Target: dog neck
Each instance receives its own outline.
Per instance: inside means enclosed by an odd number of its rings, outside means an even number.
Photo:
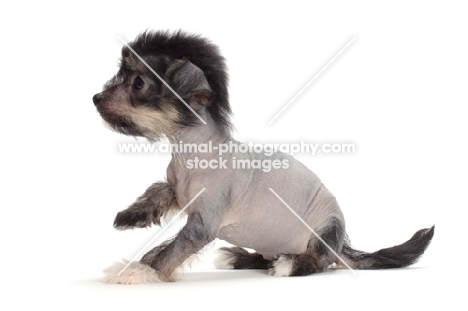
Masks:
[[[189,127],[179,131],[169,139],[171,143],[178,146],[190,144],[196,146],[197,150],[190,152],[172,152],[172,159],[167,169],[167,180],[176,190],[178,194],[179,203],[184,202],[182,198],[186,196],[190,197],[190,191],[191,187],[198,192],[204,184],[203,179],[206,174],[217,174],[221,173],[225,174],[226,170],[203,169],[195,167],[190,167],[188,163],[195,161],[215,161],[220,159],[218,146],[233,139],[230,134],[221,131],[208,112],[199,114],[207,124],[200,123],[194,126]],[[203,144],[207,148],[203,150],[199,149]],[[223,157],[229,158],[230,154],[223,154]],[[210,144],[213,148],[209,148]]]
[[[180,130],[171,137],[167,137],[172,144],[180,145],[181,144],[194,144],[198,146],[205,145],[217,146],[226,142],[232,139],[230,133],[219,129],[219,128],[211,116],[205,109],[199,112],[200,117],[207,123],[203,124],[200,120],[196,125],[186,128]],[[195,152],[183,156],[191,158],[195,157],[207,159],[218,155],[218,151],[215,149],[204,152]]]

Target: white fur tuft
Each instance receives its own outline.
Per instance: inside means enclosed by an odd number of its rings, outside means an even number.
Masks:
[[[217,256],[218,257],[214,260],[214,264],[217,269],[233,269],[233,263],[235,259],[235,255],[232,253],[228,251],[221,250],[216,250]]]
[[[116,262],[111,266],[105,269],[103,272],[105,275],[104,282],[112,284],[138,284],[160,282],[157,272],[149,266],[138,262],[133,262],[119,275],[120,271],[128,264],[129,260],[123,260],[123,262]]]
[[[292,273],[293,265],[293,261],[292,259],[287,257],[288,256],[281,255],[274,263],[272,268],[270,269],[269,274],[274,276],[281,277],[286,277],[291,275]]]

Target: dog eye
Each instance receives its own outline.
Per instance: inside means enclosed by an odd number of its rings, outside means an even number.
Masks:
[[[139,76],[134,80],[133,85],[133,87],[138,90],[144,89],[143,88],[145,85],[145,83],[143,79]]]

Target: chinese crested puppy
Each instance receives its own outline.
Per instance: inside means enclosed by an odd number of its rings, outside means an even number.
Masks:
[[[165,216],[179,212],[185,207],[188,222],[175,237],[150,250],[137,262],[116,264],[105,270],[105,280],[110,283],[131,284],[174,280],[174,271],[185,261],[218,237],[236,246],[231,248],[222,248],[216,263],[217,267],[227,269],[266,269],[273,276],[303,276],[325,271],[333,266],[361,269],[379,269],[404,267],[413,264],[423,253],[433,237],[434,227],[417,231],[411,239],[402,244],[370,253],[354,250],[346,238],[344,217],[335,198],[313,172],[289,155],[277,152],[271,155],[231,150],[222,155],[223,167],[204,169],[187,165],[190,161],[219,160],[219,153],[215,150],[211,152],[173,152],[167,171],[166,181],[155,182],[128,208],[118,213],[114,222],[115,228],[122,230],[160,225]],[[182,32],[144,32],[122,50],[121,66],[118,72],[92,100],[105,122],[114,130],[124,134],[146,138],[153,143],[165,137],[172,143],[199,144],[241,144],[232,138],[231,110],[228,99],[228,79],[224,59],[215,45],[202,37]],[[269,171],[251,167],[233,169],[234,161],[268,160],[282,164]]]

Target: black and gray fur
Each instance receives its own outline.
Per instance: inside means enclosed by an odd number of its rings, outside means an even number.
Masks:
[[[332,264],[342,265],[336,253],[351,267],[357,269],[375,269],[404,267],[413,263],[423,254],[434,233],[434,227],[420,230],[408,242],[369,254],[352,249],[346,237],[344,217],[334,197],[315,174],[289,155],[276,153],[269,157],[262,154],[231,152],[222,155],[230,168],[233,160],[273,160],[288,161],[288,167],[265,172],[260,169],[187,169],[187,161],[195,158],[211,160],[218,158],[217,151],[212,153],[174,153],[167,169],[167,182],[156,182],[128,208],[118,213],[113,225],[118,229],[141,228],[161,224],[161,218],[181,210],[202,188],[207,188],[185,211],[188,217],[187,223],[177,236],[150,251],[137,263],[130,265],[125,273],[117,274],[123,266],[119,265],[107,270],[107,281],[115,283],[136,283],[155,280],[168,281],[174,280],[173,273],[182,263],[217,237],[234,244],[235,248],[223,248],[216,264],[222,268],[245,269],[269,269],[270,274],[280,276],[294,276],[307,275],[324,271]],[[121,67],[117,74],[104,86],[104,90],[93,97],[94,104],[102,117],[114,130],[128,135],[144,137],[155,142],[165,136],[171,143],[206,143],[210,141],[215,145],[229,142],[240,144],[231,137],[232,126],[227,87],[228,81],[225,63],[216,46],[202,37],[181,32],[158,32],[141,33],[130,45],[190,106],[206,121],[206,126],[125,46],[122,51]],[[309,230],[270,192],[269,188],[274,189],[295,211],[334,251],[333,253]],[[245,248],[255,249],[255,253],[248,252]]]

